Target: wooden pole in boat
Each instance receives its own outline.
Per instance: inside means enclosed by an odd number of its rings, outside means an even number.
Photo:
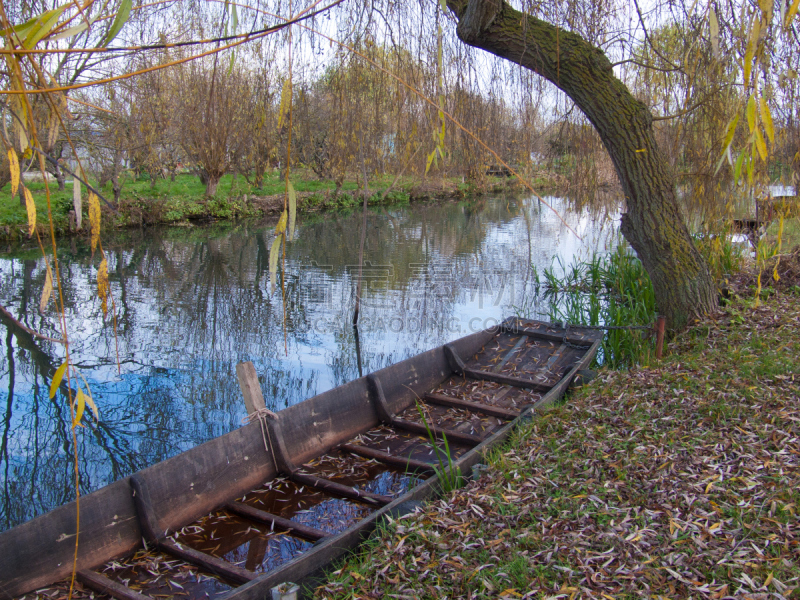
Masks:
[[[248,414],[252,414],[261,409],[266,409],[265,400],[262,393],[255,368],[252,362],[248,361],[244,362],[239,362],[236,366],[236,370],[237,376],[242,393],[244,397],[245,404]]]

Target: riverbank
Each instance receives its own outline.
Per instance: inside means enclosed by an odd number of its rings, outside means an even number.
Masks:
[[[220,183],[216,196],[205,198],[205,188],[194,175],[179,175],[174,182],[167,179],[159,180],[151,187],[149,180],[132,181],[123,186],[119,201],[113,207],[101,202],[103,229],[164,225],[184,225],[190,222],[227,220],[267,216],[280,213],[284,205],[284,185],[277,172],[266,176],[261,186],[250,185],[243,177],[225,176]],[[434,200],[461,200],[522,189],[516,178],[488,177],[482,182],[465,182],[460,178],[438,178],[400,177],[385,175],[369,181],[370,205],[392,205]],[[338,189],[333,182],[320,180],[311,173],[298,168],[292,179],[297,192],[299,213],[304,214],[361,206],[363,193],[358,180],[347,180]],[[88,204],[84,188],[82,229],[77,229],[73,212],[72,182],[60,193],[54,183],[50,184],[53,223],[57,235],[88,235]],[[0,191],[0,242],[20,241],[28,237],[28,215],[16,197],[11,197],[9,184]],[[48,212],[44,184],[40,181],[25,182],[31,190],[36,205],[39,233],[49,235]],[[560,180],[555,175],[534,180],[538,189],[553,188]],[[109,184],[101,190],[106,198],[114,198]]]
[[[737,277],[739,294],[717,315],[697,323],[669,345],[669,355],[658,365],[605,373],[573,394],[568,402],[542,414],[516,432],[511,441],[488,458],[489,470],[477,481],[395,523],[344,564],[316,592],[317,598],[474,598],[599,598],[640,597],[699,598],[800,598],[800,292],[800,249],[785,259],[778,290],[765,291],[758,307],[752,298],[752,274]]]

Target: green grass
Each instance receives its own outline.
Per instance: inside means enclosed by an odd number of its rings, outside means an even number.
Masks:
[[[781,245],[782,251],[787,252],[800,245],[800,215],[785,218],[783,226],[783,231],[781,237]],[[777,244],[777,242],[780,224],[777,218],[768,228],[766,234],[767,239]]]
[[[273,197],[284,193],[285,183],[274,170],[266,175],[260,188],[250,184],[243,176],[226,175],[221,180],[213,198],[205,198],[205,187],[196,175],[179,174],[174,182],[169,179],[158,179],[153,187],[148,176],[136,178],[130,173],[122,175],[122,188],[116,212],[104,218],[104,226],[121,227],[144,224],[173,223],[193,219],[232,219],[263,214],[269,208],[259,203],[258,198]],[[369,189],[372,194],[369,203],[399,204],[441,196],[461,198],[487,191],[455,177],[424,182],[417,177],[405,176],[396,181],[393,175],[379,175],[369,180]],[[299,210],[307,212],[358,207],[362,203],[357,179],[346,179],[339,190],[332,181],[320,180],[308,169],[299,168],[292,171],[292,182],[299,196]],[[9,183],[0,192],[0,238],[17,239],[26,236],[27,212],[11,194]],[[57,234],[68,231],[68,215],[72,207],[72,185],[69,179],[65,191],[59,192],[54,182],[50,184],[51,204],[53,208],[53,219]],[[34,197],[40,226],[47,223],[45,184],[40,181],[25,182]],[[104,197],[114,200],[110,182],[99,190]],[[491,182],[493,189],[511,184],[504,180]],[[87,213],[86,191],[84,187],[84,221]],[[385,191],[394,181],[394,187],[384,196]],[[89,183],[97,185],[92,178]]]

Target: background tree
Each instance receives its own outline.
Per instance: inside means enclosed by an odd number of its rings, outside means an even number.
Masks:
[[[611,63],[601,51],[578,35],[516,10],[504,2],[496,0],[449,0],[448,6],[458,18],[458,36],[463,41],[521,65],[545,77],[568,95],[584,113],[597,130],[614,163],[625,195],[627,210],[622,219],[621,231],[641,259],[653,282],[660,311],[664,313],[671,328],[682,328],[693,318],[717,308],[716,287],[705,262],[694,245],[677,204],[674,178],[670,172],[656,142],[652,126],[652,115],[613,74]]]

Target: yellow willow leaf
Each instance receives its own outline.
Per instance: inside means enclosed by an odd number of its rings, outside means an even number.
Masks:
[[[737,126],[740,119],[740,115],[738,113],[729,123],[727,129],[725,138],[723,144],[723,150],[727,149],[731,144],[736,131]]]
[[[46,309],[48,303],[52,294],[53,287],[53,283],[52,272],[49,264],[46,264],[46,273],[45,282],[40,301],[39,310],[42,314]]]
[[[754,131],[756,123],[756,107],[755,98],[753,94],[749,99],[746,108],[745,112],[750,132],[752,133]]]
[[[73,430],[76,426],[79,426],[85,410],[86,402],[86,396],[81,389],[79,389],[76,397],[74,406],[75,410],[74,417],[72,422],[72,426]]]
[[[36,46],[37,43],[54,29],[58,20],[68,5],[64,5],[43,13],[37,17],[35,23],[23,41],[23,46],[29,50]]]
[[[56,392],[60,385],[62,381],[68,365],[67,360],[57,368],[57,369],[53,377],[49,390],[49,396],[51,399],[55,397]]]
[[[788,28],[798,11],[798,8],[800,8],[800,0],[794,0],[789,8],[785,18],[784,25],[787,29]]]
[[[758,44],[760,36],[762,24],[760,19],[757,15],[753,15],[753,23],[750,31],[749,42],[752,43],[753,47],[756,48]]]
[[[17,156],[15,150],[12,148],[8,148],[8,157],[10,170],[11,184],[11,193],[12,197],[17,194],[18,188],[20,181],[20,169]]]
[[[276,226],[276,234],[280,234],[285,233],[288,219],[288,214],[285,209],[282,213],[280,218]]]
[[[90,393],[89,393],[84,396],[85,403],[88,404],[94,414],[96,421],[99,421],[99,411]]]
[[[427,174],[436,157],[436,149],[434,149],[432,153],[428,155],[426,164],[425,173]]]
[[[104,318],[107,316],[107,301],[109,289],[109,283],[107,265],[107,259],[104,257],[99,265],[97,275],[97,281],[98,295],[101,300],[101,307],[103,312]]]
[[[757,127],[754,132],[755,134],[755,144],[758,152],[762,160],[766,162],[768,154],[765,141],[760,128],[761,127]]]
[[[23,186],[23,192],[27,211],[29,230],[29,235],[32,235],[35,230],[37,217],[35,204],[30,190]]]
[[[287,182],[288,192],[288,206],[289,210],[288,233],[287,239],[292,242],[294,235],[296,222],[297,202],[296,193],[291,182]]]
[[[742,168],[743,162],[745,158],[746,152],[741,151],[735,163],[734,169],[735,181],[738,182],[741,178]]]
[[[94,254],[99,239],[100,233],[101,212],[98,197],[94,193],[90,191],[88,197],[88,208],[91,231],[91,250]]]
[[[277,266],[280,253],[280,249],[282,237],[278,235],[274,240],[269,253],[269,269],[271,292],[274,292],[276,283]]]
[[[774,143],[774,125],[770,111],[765,98],[761,95],[760,100],[760,112],[764,129],[771,144]]]

